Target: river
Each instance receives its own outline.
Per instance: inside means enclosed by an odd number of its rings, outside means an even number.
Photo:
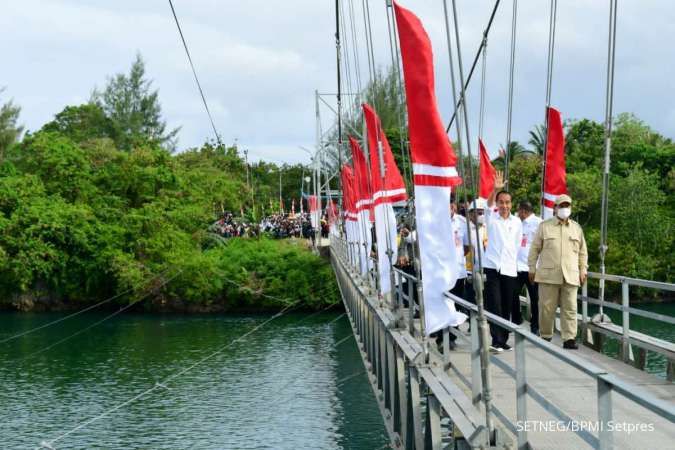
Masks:
[[[272,317],[268,315],[252,316],[122,314],[86,330],[107,315],[87,313],[0,345],[0,449],[34,448],[44,441],[49,441],[102,414],[109,414],[56,441],[54,448],[95,449],[377,449],[387,447],[386,433],[346,317],[338,313],[290,314],[277,318],[235,344],[231,342]],[[0,314],[0,340],[65,316],[53,313],[21,313],[5,312]],[[673,342],[675,338],[675,327],[632,316],[631,328]],[[154,391],[114,411],[110,410],[201,360],[204,361]],[[646,370],[665,378],[665,359],[649,352]],[[645,310],[675,316],[675,304],[639,304]],[[605,347],[605,353],[616,353],[619,345],[611,341]],[[608,310],[614,321],[620,324],[620,314]]]
[[[59,344],[53,345],[104,318],[105,314],[87,313],[0,345],[0,449],[35,448],[43,441],[49,442],[100,414],[109,414],[53,443],[54,448],[99,449],[379,449],[388,444],[383,423],[353,338],[334,345],[352,333],[346,317],[335,313],[285,315],[272,321],[239,342],[228,344],[272,316],[201,316],[125,314],[114,317]],[[38,313],[0,313],[0,340],[64,316]],[[219,353],[153,391],[114,411],[110,410],[221,349]]]

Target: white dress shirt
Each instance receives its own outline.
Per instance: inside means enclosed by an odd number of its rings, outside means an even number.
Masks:
[[[528,257],[531,245],[539,225],[543,220],[534,214],[529,214],[531,215],[522,221],[522,237],[519,246],[517,267],[519,272],[528,272]]]
[[[455,247],[456,254],[459,272],[458,273],[458,279],[462,279],[467,277],[466,266],[466,258],[464,252],[464,246],[466,231],[466,219],[462,216],[458,214],[451,215],[451,223],[453,234],[453,243]]]
[[[496,270],[503,275],[513,277],[517,277],[517,265],[518,251],[522,236],[522,224],[519,218],[511,214],[505,219],[501,217],[497,211],[486,211],[486,220],[488,232],[488,238],[487,247],[482,267]]]

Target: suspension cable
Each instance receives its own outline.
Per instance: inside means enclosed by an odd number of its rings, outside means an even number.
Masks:
[[[257,331],[276,319],[281,317],[296,307],[300,300],[298,299],[287,304],[288,305],[270,318],[252,328],[247,332],[236,338],[187,367],[165,378],[160,382],[156,382],[153,386],[105,411],[101,414],[86,420],[68,431],[50,440],[41,442],[39,448],[52,448],[55,443],[101,419],[151,393],[159,388],[167,389],[168,382],[185,374],[206,361],[218,355],[228,348]],[[335,304],[331,304],[315,313],[300,320],[306,319],[335,306]],[[278,300],[284,301],[288,299],[282,299],[278,297],[270,296]]]
[[[353,4],[353,0],[349,0],[349,19],[351,32],[352,44],[352,49],[354,57],[356,76],[357,90],[358,92],[356,96],[354,96],[354,101],[358,106],[360,103],[359,98],[360,98],[362,91],[361,74],[360,61],[358,49],[358,42],[357,38],[355,20],[355,16]]]
[[[70,314],[66,316],[49,322],[34,328],[16,334],[0,340],[0,344],[2,344],[19,338],[51,326],[62,322],[103,305],[123,296],[133,291],[134,287],[132,287],[124,291],[102,301],[83,309]],[[152,278],[148,281],[152,281],[168,273],[168,269]]]
[[[412,187],[412,180],[410,162],[409,148],[406,144],[406,139],[404,139],[405,110],[405,108],[400,107],[405,104],[405,98],[402,79],[401,80],[400,60],[396,27],[395,14],[393,10],[393,4],[391,0],[385,0],[385,6],[387,17],[387,23],[389,44],[392,62],[393,75],[395,79],[394,85],[397,97],[396,98],[396,112],[399,128],[399,143],[402,160],[404,180]]]
[[[478,310],[480,333],[479,333],[481,378],[483,390],[482,397],[484,404],[486,426],[488,430],[487,445],[490,445],[490,435],[494,428],[492,416],[492,395],[490,369],[487,338],[487,322],[485,318],[483,296],[482,273],[481,241],[478,224],[475,228],[476,246],[476,254],[478,258],[478,271],[474,265],[472,272],[472,277]],[[469,170],[472,176],[472,181],[475,189],[476,182],[471,155],[471,140],[469,131],[468,116],[465,93],[466,89],[464,78],[456,1],[452,0],[453,17],[459,77],[459,83],[461,87],[460,99],[459,103],[462,107],[462,112],[466,136]],[[452,52],[447,10],[447,0],[443,1],[450,62],[453,67]],[[466,220],[470,246],[471,245],[470,220]],[[481,48],[485,45],[489,29],[484,32]],[[463,159],[462,154],[460,146],[460,158]],[[477,202],[474,198],[474,209]],[[458,135],[462,133],[458,127]],[[497,6],[493,11],[493,17]],[[453,88],[453,96],[456,95]],[[467,194],[465,188],[465,200]],[[457,114],[457,108],[454,113]],[[491,16],[490,25],[492,20]]]
[[[603,305],[604,301],[605,287],[604,277],[606,268],[605,265],[605,258],[607,250],[608,206],[611,145],[613,101],[614,89],[614,74],[616,42],[616,32],[617,10],[618,4],[617,0],[610,0],[609,23],[608,51],[607,56],[607,79],[605,113],[605,150],[603,172],[603,185],[601,211],[600,260],[600,269],[602,276],[600,280],[599,298],[600,302],[600,316],[604,317]]]
[[[479,139],[482,139],[483,135],[484,120],[485,112],[485,101],[486,79],[487,50],[487,38],[485,35],[483,38],[484,42],[483,46],[481,68],[481,76],[480,99],[479,124],[479,129],[478,133]]]
[[[215,126],[215,124],[207,103],[194,65],[185,39],[178,19],[173,5],[172,0],[169,0],[169,4],[178,30],[190,65],[193,73],[194,78],[196,83],[205,108],[207,114],[209,118],[213,131],[216,137],[216,140],[219,145],[223,145],[219,134]]]
[[[541,193],[540,206],[541,216],[543,219],[545,206],[544,201],[544,195],[546,172],[547,147],[549,132],[548,110],[550,104],[552,85],[554,54],[556,24],[557,4],[557,0],[551,0],[550,4],[549,31],[547,67],[546,91],[545,106],[545,138],[543,144],[543,169],[541,183]]]
[[[344,2],[340,2],[340,18],[341,28],[343,32],[342,35],[346,37],[341,41],[341,47],[343,55],[343,59],[345,63],[343,67],[343,75],[347,82],[347,87],[350,92],[354,92],[354,87],[352,81],[352,66],[349,45],[349,35],[346,23],[344,8]],[[354,122],[354,117],[353,98],[350,97],[346,114],[348,120]]]
[[[58,345],[71,339],[118,315],[139,303],[150,295],[153,291],[149,291],[137,300],[131,302],[123,307],[99,320],[49,345],[36,351],[32,352],[27,355],[23,356],[17,359],[22,361],[43,353]],[[184,271],[181,269],[161,284],[158,288],[163,287],[176,278]]]
[[[143,397],[160,388],[166,389],[166,384],[170,381],[186,373],[195,367],[210,359],[269,323],[285,314],[291,307],[290,305],[269,319],[254,327],[246,333],[226,344],[214,352],[197,361],[196,363],[174,374],[167,377],[160,382],[156,382],[153,386],[145,390],[133,397],[105,411],[101,414],[83,422],[66,432],[48,441],[42,441],[39,448],[53,448],[53,444],[103,418]]]
[[[480,56],[483,49],[483,42],[482,39],[480,44],[475,56],[470,70],[467,78],[463,86],[463,93],[467,90]],[[500,0],[496,0],[487,25],[483,33],[483,36],[487,37],[491,28],[493,21],[500,3]],[[446,128],[446,133],[448,133],[456,117],[460,107],[459,103],[463,101],[463,97],[460,97],[459,101],[455,103],[455,110]]]
[[[512,24],[511,29],[511,43],[510,56],[509,79],[508,100],[507,123],[506,138],[504,179],[506,191],[509,189],[509,174],[511,143],[512,119],[513,102],[515,57],[516,43],[517,19],[517,0],[513,0]]]
[[[368,44],[369,40],[368,35],[368,22],[367,18],[366,11],[367,0],[362,0],[362,13],[364,24],[364,29],[366,44],[368,66],[370,81],[374,78],[375,74],[374,73],[374,55],[371,54],[371,48]]]
[[[336,97],[337,101],[338,118],[337,116],[338,130],[337,135],[338,161],[340,167],[342,164],[342,114],[341,93],[342,87],[340,70],[341,72],[341,60],[340,49],[341,45],[340,38],[340,22],[339,17],[340,15],[339,0],[335,0],[336,27],[335,36],[336,47],[337,81],[337,93]],[[340,180],[338,180],[338,185],[340,184]],[[316,197],[320,200],[320,197]]]

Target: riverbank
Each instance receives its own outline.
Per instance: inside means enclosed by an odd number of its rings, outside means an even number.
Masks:
[[[306,240],[300,239],[274,240],[265,238],[253,239],[231,238],[201,252],[197,260],[181,260],[172,265],[168,260],[158,265],[140,281],[137,286],[126,287],[112,280],[105,290],[106,295],[92,296],[85,299],[63,296],[58,290],[46,288],[42,283],[21,293],[4,297],[0,302],[0,309],[23,311],[71,311],[83,309],[104,302],[99,308],[111,310],[124,309],[154,313],[245,313],[274,312],[291,305],[298,310],[315,311],[339,304],[339,296],[330,264],[323,258],[312,253]]]

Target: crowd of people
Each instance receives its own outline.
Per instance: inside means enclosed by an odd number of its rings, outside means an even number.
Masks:
[[[512,214],[513,195],[504,189],[503,175],[498,172],[494,190],[487,200],[479,199],[466,203],[451,201],[450,210],[454,245],[459,256],[459,278],[451,293],[470,302],[475,302],[472,272],[482,267],[486,310],[516,324],[523,324],[520,301],[520,296],[525,288],[529,297],[531,308],[530,331],[548,341],[552,340],[556,308],[560,306],[561,337],[564,349],[577,349],[577,289],[585,282],[588,267],[586,242],[580,225],[571,218],[572,199],[566,193],[553,199],[553,217],[543,220],[535,215],[532,204],[524,200],[518,203],[516,215]],[[417,237],[405,220],[401,225],[397,267],[407,273],[414,274],[413,242]],[[511,350],[508,340],[509,332],[500,326],[490,324],[491,343],[490,350],[495,353]],[[442,333],[435,334],[438,341]]]
[[[266,216],[259,223],[246,221],[242,218],[238,218],[229,212],[224,212],[222,217],[211,225],[210,231],[224,238],[239,237],[255,237],[263,234],[271,237],[280,239],[285,238],[298,238],[315,239],[315,230],[311,222],[309,213],[278,213]],[[320,224],[321,228],[320,232],[323,237],[327,237],[328,233],[328,223],[325,217],[323,217]]]

